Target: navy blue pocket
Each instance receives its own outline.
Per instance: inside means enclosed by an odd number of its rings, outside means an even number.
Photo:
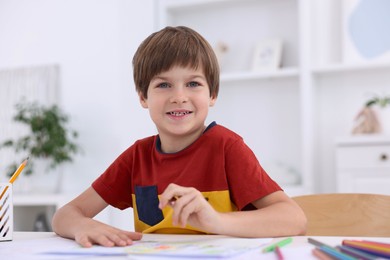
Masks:
[[[138,216],[141,221],[151,226],[153,226],[162,221],[164,217],[162,212],[158,206],[159,203],[157,186],[135,186],[135,193],[137,208]]]

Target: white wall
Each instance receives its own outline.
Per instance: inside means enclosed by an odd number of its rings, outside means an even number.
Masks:
[[[80,136],[79,140],[84,152],[77,157],[74,163],[67,166],[64,187],[66,192],[78,192],[88,186],[108,165],[116,156],[136,139],[146,134],[155,132],[146,112],[139,106],[132,79],[131,59],[139,43],[153,31],[154,14],[153,1],[98,0],[0,0],[0,69],[46,64],[59,64],[61,69],[61,103],[64,109],[71,117],[71,127],[79,131]]]
[[[71,127],[80,133],[79,141],[84,153],[79,155],[72,164],[66,166],[63,190],[72,196],[84,190],[97,176],[101,174],[120,153],[137,139],[146,135],[155,133],[155,129],[149,118],[147,111],[140,107],[135,91],[132,76],[131,59],[140,42],[154,30],[154,0],[0,0],[0,69],[24,67],[32,65],[59,64],[61,71],[61,81],[60,102],[63,108],[71,117]]]

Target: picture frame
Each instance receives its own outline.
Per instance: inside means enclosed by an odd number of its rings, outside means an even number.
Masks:
[[[257,43],[255,49],[253,59],[252,67],[252,71],[257,72],[273,70],[279,69],[281,65],[282,51],[282,40],[278,39],[267,39]]]

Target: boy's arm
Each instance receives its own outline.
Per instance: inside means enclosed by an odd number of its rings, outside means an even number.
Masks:
[[[170,184],[160,197],[160,209],[166,206],[170,206],[174,209],[173,218],[174,225],[181,225],[183,228],[187,223],[198,228],[210,233],[243,237],[270,237],[300,235],[304,234],[306,229],[306,218],[300,207],[282,191],[275,192],[261,199],[257,200],[252,203],[257,209],[248,211],[241,211],[225,213],[216,212],[204,198],[200,192],[193,188],[184,187],[174,184]]]
[[[52,223],[53,231],[63,237],[74,239],[81,245],[88,248],[94,244],[99,244],[105,246],[125,246],[131,244],[133,240],[139,240],[142,236],[140,233],[124,231],[105,224],[93,219],[91,219],[108,206],[108,205],[92,187],[90,187],[76,198],[58,210],[53,217]]]
[[[235,236],[256,237],[272,237],[283,236],[304,235],[306,231],[307,218],[301,208],[290,198],[282,191],[277,191],[267,196],[252,203],[258,210],[232,212],[230,213],[220,214],[221,218],[220,224],[217,231],[219,234],[223,234]]]

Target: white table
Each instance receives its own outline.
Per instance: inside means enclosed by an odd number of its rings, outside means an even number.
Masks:
[[[68,248],[77,248],[78,246],[73,240],[65,239],[59,237],[51,232],[14,232],[12,241],[0,242],[0,251],[1,259],[86,259],[163,259],[171,259],[171,257],[157,257],[133,255],[125,256],[88,256],[88,258],[84,256],[51,255],[33,254],[35,252],[61,248],[65,250]],[[311,252],[314,247],[306,241],[308,237],[304,236],[293,237],[293,242],[281,248],[285,259],[316,259]],[[201,238],[228,238],[223,236],[199,235],[168,235],[144,234],[143,240],[150,240],[159,241],[163,239],[177,239],[175,240],[185,239],[189,237],[198,239]],[[262,247],[227,259],[268,259],[270,260],[277,259],[276,254],[272,253],[262,253]],[[383,238],[331,237],[311,237],[315,239],[332,246],[340,245],[343,239],[361,239],[386,242],[390,244],[390,238]],[[274,238],[266,241],[267,245],[272,244],[284,238]]]

